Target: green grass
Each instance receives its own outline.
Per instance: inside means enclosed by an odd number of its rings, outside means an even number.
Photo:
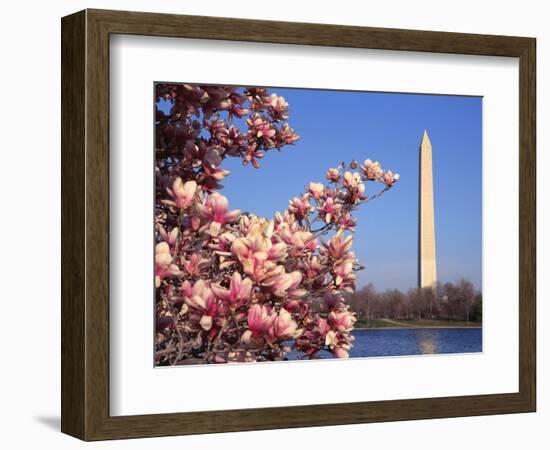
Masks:
[[[368,328],[391,328],[396,326],[382,319],[371,319],[368,323]],[[355,328],[367,328],[367,322],[363,320],[358,320],[355,325]]]
[[[453,321],[433,319],[408,320],[398,319],[373,319],[368,322],[368,326],[366,320],[358,320],[355,325],[356,328],[397,328],[401,327],[403,328],[426,327],[479,327],[483,324],[479,322]]]

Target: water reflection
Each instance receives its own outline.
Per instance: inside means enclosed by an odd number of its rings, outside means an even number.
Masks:
[[[350,357],[363,357],[396,356],[427,354],[464,353],[482,352],[482,328],[428,328],[426,329],[384,329],[354,330],[353,334],[355,338],[354,345],[350,353]],[[321,352],[318,357],[325,358],[332,358],[331,354],[327,352]],[[289,359],[296,359],[297,355],[294,351],[289,354]]]
[[[418,349],[420,354],[431,354],[438,353],[438,340],[435,335],[429,331],[425,330],[420,330],[416,335],[418,343]]]

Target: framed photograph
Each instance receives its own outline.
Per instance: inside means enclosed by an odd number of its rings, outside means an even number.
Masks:
[[[87,10],[62,18],[62,431],[83,441],[526,412],[536,409],[535,257],[536,229],[535,38],[528,38],[98,10]]]

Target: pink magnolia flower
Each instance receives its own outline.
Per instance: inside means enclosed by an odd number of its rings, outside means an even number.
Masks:
[[[351,201],[352,204],[356,204],[359,202],[368,198],[368,196],[364,194],[365,192],[365,185],[361,182],[355,189],[351,189],[350,188],[348,201]]]
[[[305,193],[301,198],[295,197],[289,202],[288,211],[295,215],[297,220],[303,220],[313,209],[309,202],[309,194]]]
[[[349,189],[356,189],[362,184],[360,175],[356,172],[351,173],[353,172],[346,171],[344,174],[344,185]]]
[[[317,320],[317,327],[318,331],[322,337],[326,336],[326,334],[330,331],[330,327],[326,319],[319,317]]]
[[[219,152],[211,146],[209,146],[203,141],[196,143],[192,140],[188,140],[183,150],[184,161],[189,165],[195,168],[200,167],[212,167],[218,165],[221,161],[221,156]]]
[[[261,246],[257,246],[258,242],[253,241],[247,238],[238,238],[233,243],[231,247],[232,254],[236,256],[243,268],[243,271],[257,282],[261,281],[269,276],[273,276],[284,271],[284,268],[269,259],[271,257],[276,257],[279,251],[270,252],[270,250]],[[270,240],[268,245],[272,246]]]
[[[322,183],[310,182],[308,190],[309,194],[316,200],[318,200],[323,196],[324,192],[324,187]]]
[[[379,162],[377,161],[373,163],[370,159],[366,159],[360,167],[361,171],[363,172],[364,176],[367,180],[374,180],[378,179],[382,177],[384,173],[381,167]]]
[[[207,176],[212,178],[216,180],[217,181],[219,181],[226,177],[230,174],[229,170],[222,169],[218,167],[216,168],[206,168],[205,166],[204,171]]]
[[[300,139],[300,136],[286,123],[277,131],[277,146],[279,147],[285,145],[289,145],[293,144]]]
[[[288,339],[293,338],[297,330],[297,323],[293,319],[290,313],[283,308],[282,308],[276,318],[274,319],[271,331],[272,337],[279,339]]]
[[[240,156],[241,152],[244,147],[245,141],[245,136],[241,132],[239,128],[232,125],[227,129],[220,133],[219,138],[223,145],[226,150],[226,154],[233,156]]]
[[[219,115],[215,115],[211,120],[206,122],[206,128],[214,138],[223,143],[226,136],[227,136],[228,130],[226,121],[221,119]]]
[[[193,202],[195,195],[197,187],[197,183],[194,181],[188,181],[184,183],[180,177],[177,177],[174,182],[171,189],[168,188],[167,191],[170,196],[174,200],[162,200],[163,203],[177,208],[184,209],[190,206]]]
[[[356,319],[352,313],[348,311],[344,310],[339,312],[333,310],[328,316],[328,323],[330,324],[331,328],[341,332],[348,331],[352,329]]]
[[[348,230],[353,231],[355,230],[356,222],[353,218],[349,212],[345,214],[341,216],[340,216],[337,222],[340,227],[344,230]]]
[[[329,330],[325,335],[325,340],[324,345],[330,348],[333,348],[337,343],[338,342],[337,337],[337,333],[333,330]]]
[[[193,253],[189,258],[189,259],[184,261],[183,267],[188,274],[192,276],[196,276],[200,275],[205,268],[210,264],[210,260],[202,257],[199,253]]]
[[[287,246],[284,242],[280,242],[276,244],[273,244],[268,250],[268,260],[279,261],[283,260],[287,255]]]
[[[368,197],[364,194],[365,190],[365,186],[362,181],[359,173],[346,171],[344,174],[344,186],[348,189],[348,194],[346,197],[346,202],[354,205]]]
[[[350,259],[345,259],[345,260],[336,264],[333,269],[335,277],[334,279],[334,283],[337,288],[352,292],[355,280],[356,280],[356,276],[353,269],[353,261]]]
[[[217,315],[219,308],[216,297],[208,285],[201,278],[191,287],[190,283],[186,280],[183,284],[181,289],[184,302],[190,307],[200,312],[199,324],[205,331],[209,331],[213,325],[213,320]]]
[[[229,290],[217,284],[212,284],[211,288],[217,297],[234,307],[238,307],[245,303],[250,297],[252,286],[252,282],[250,278],[245,278],[244,281],[238,272],[234,272],[231,278]]]
[[[324,244],[324,246],[328,252],[330,256],[336,259],[343,258],[346,254],[351,248],[353,243],[353,237],[350,235],[343,239],[341,231],[340,231],[334,235],[329,242]]]
[[[302,280],[302,273],[298,271],[296,271],[289,273],[283,273],[278,275],[263,283],[263,285],[270,288],[275,296],[280,297],[284,297],[287,295],[287,291],[292,291],[298,287]]]
[[[235,210],[228,212],[228,201],[226,197],[218,193],[214,193],[208,197],[205,203],[196,205],[198,213],[202,218],[210,221],[208,232],[213,236],[217,236],[225,224],[235,222],[238,218],[240,214],[240,210]]]
[[[341,205],[334,202],[334,200],[332,197],[328,197],[324,203],[318,208],[319,213],[324,219],[327,224],[331,222],[332,220],[336,220],[339,214],[341,209]]]
[[[256,111],[263,110],[269,105],[270,101],[270,96],[268,96],[268,91],[266,88],[258,87],[247,87],[245,91],[250,103],[252,104],[252,108]]]
[[[187,110],[189,114],[194,113],[207,98],[208,100],[208,94],[201,88],[197,86],[184,85],[182,86],[178,86],[177,90],[171,93],[171,97],[176,98],[182,109]]]
[[[243,342],[248,343],[252,337],[258,337],[266,333],[268,333],[271,328],[277,313],[271,311],[266,305],[253,304],[248,311],[247,320],[249,330],[243,334],[242,338]]]
[[[160,242],[155,247],[155,284],[156,288],[159,288],[163,279],[173,276],[180,276],[182,273],[177,265],[173,263],[173,258],[170,252],[170,248],[167,242]]]
[[[255,216],[245,216],[241,218],[239,227],[241,232],[246,237],[239,237],[232,243],[231,252],[238,260],[242,266],[245,273],[253,278],[254,281],[260,281],[269,276],[273,276],[284,270],[282,266],[275,264],[285,259],[287,255],[287,246],[285,242],[278,241],[274,235],[274,221],[268,221],[264,219],[260,219]]]
[[[168,243],[170,247],[174,246],[177,240],[178,235],[179,233],[179,229],[178,227],[174,227],[170,232],[167,232],[164,227],[160,226],[159,231],[160,236]]]
[[[388,186],[392,186],[399,180],[400,176],[399,174],[393,174],[393,172],[389,170],[384,173],[382,181]]]
[[[301,255],[305,252],[312,252],[316,250],[318,245],[314,235],[310,232],[300,230],[294,231],[288,228],[284,228],[280,230],[279,235],[282,240],[290,246],[288,248],[290,256],[295,257]]]
[[[340,171],[336,168],[331,168],[327,170],[326,175],[326,179],[331,182],[335,182],[339,181],[340,177]]]
[[[269,112],[273,119],[278,120],[284,120],[288,119],[288,104],[285,100],[285,98],[276,94],[272,94],[270,98],[269,107]]]
[[[287,245],[283,242],[273,243],[273,240],[265,235],[265,230],[254,228],[244,237],[237,238],[233,243],[231,251],[242,261],[254,254],[261,253],[265,255],[258,256],[261,260],[279,261],[285,258],[287,253]]]
[[[260,166],[258,159],[262,159],[265,155],[264,151],[259,148],[257,142],[250,142],[247,147],[245,153],[243,157],[243,165],[248,165],[246,164],[251,163],[254,168],[259,168]]]
[[[319,275],[321,271],[325,268],[325,265],[321,263],[318,256],[314,256],[306,261],[304,261],[302,269],[304,272],[307,278],[313,279]]]
[[[338,358],[348,358],[349,354],[348,350],[352,348],[350,343],[353,339],[353,337],[349,337],[349,335],[344,332],[339,332],[331,330],[326,333],[324,345],[328,347],[332,354]]]
[[[249,136],[253,139],[261,139],[264,144],[267,148],[271,148],[275,145],[273,139],[276,134],[276,130],[270,122],[263,116],[259,114],[255,114],[254,116],[246,121],[247,125],[249,129]]]

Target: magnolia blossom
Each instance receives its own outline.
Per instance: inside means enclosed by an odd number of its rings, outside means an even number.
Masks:
[[[360,185],[362,185],[361,179],[360,175],[356,172],[345,171],[344,176],[344,184],[347,188],[352,189],[358,189]]]
[[[324,344],[328,347],[332,349],[337,343],[337,335],[336,331],[332,330],[326,331]]]
[[[250,241],[247,241],[243,238],[238,238],[233,244],[231,249],[233,254],[237,257],[242,267],[243,272],[252,278],[255,282],[259,282],[263,280],[267,277],[277,275],[284,271],[283,267],[268,259],[269,255],[264,251],[254,251],[252,247],[248,245]]]
[[[324,203],[318,208],[319,213],[323,216],[325,222],[328,223],[337,218],[341,209],[341,205],[335,203],[333,197],[328,197]]]
[[[348,259],[343,261],[336,264],[333,269],[336,276],[334,281],[336,286],[343,288],[348,285],[356,279],[356,277],[353,271],[353,261]]]
[[[325,265],[321,262],[318,256],[314,256],[303,263],[302,268],[303,272],[304,272],[306,277],[310,279],[314,279],[316,277],[325,269]]]
[[[270,288],[275,296],[280,297],[284,297],[287,295],[287,291],[291,291],[296,289],[302,280],[302,273],[298,271],[296,271],[289,273],[283,273],[279,274],[264,282],[262,285]]]
[[[268,308],[267,306],[263,305],[254,304],[250,308],[248,312],[247,319],[249,331],[251,332],[252,336],[259,336],[269,331],[277,315]]]
[[[297,324],[292,318],[291,314],[283,308],[282,308],[277,316],[274,320],[272,326],[272,334],[275,338],[284,339],[288,339],[292,338],[295,334],[297,330]]]
[[[193,202],[194,198],[197,188],[197,183],[194,181],[187,181],[184,183],[180,177],[177,177],[174,182],[171,189],[167,189],[168,193],[173,200],[163,200],[163,203],[177,208],[184,209],[190,206]]]
[[[337,222],[341,229],[346,230],[354,231],[357,222],[356,221],[351,215],[349,212],[345,214],[340,216]]]
[[[168,243],[164,242],[161,242],[155,246],[155,286],[159,288],[163,279],[168,277],[181,275],[182,273],[177,265],[172,262],[173,260]]]
[[[339,259],[346,255],[346,254],[351,248],[353,243],[353,239],[352,235],[348,235],[346,238],[342,239],[342,233],[338,232],[337,234],[333,236],[329,242],[324,244],[324,247],[329,254],[335,259]]]
[[[394,175],[392,171],[387,171],[384,173],[383,180],[384,184],[388,186],[392,186],[396,183],[395,182],[399,180],[400,176],[399,174],[395,173]]]
[[[318,183],[312,182],[309,185],[308,191],[312,198],[316,199],[314,200],[319,200],[323,194],[324,192],[324,187],[322,183]]]
[[[197,211],[202,218],[210,221],[208,231],[212,236],[217,236],[224,225],[228,223],[232,223],[236,221],[240,214],[240,210],[235,210],[228,212],[228,201],[226,197],[217,193],[214,193],[208,197],[205,203],[196,205]]]
[[[300,137],[294,130],[290,128],[288,124],[284,124],[278,131],[277,136],[277,146],[288,145],[293,144],[298,141]]]
[[[331,326],[333,328],[341,332],[345,331],[349,331],[353,326],[356,320],[353,314],[348,311],[342,311],[338,312],[334,311],[329,314],[328,318],[328,322]]]
[[[260,167],[258,160],[264,157],[265,153],[263,149],[259,148],[257,142],[251,142],[247,147],[243,160],[243,165],[248,165],[246,164],[251,163],[253,167],[258,168]]]
[[[210,261],[209,259],[203,258],[199,253],[194,253],[188,259],[183,262],[183,267],[186,272],[190,275],[195,276],[200,275],[203,270],[209,265]]]
[[[163,240],[169,244],[169,246],[172,246],[176,244],[177,238],[179,234],[179,229],[178,227],[174,227],[170,232],[168,232],[163,228],[165,227],[160,226],[159,229],[159,233]]]
[[[376,180],[382,177],[384,173],[381,167],[379,162],[377,161],[373,163],[370,159],[366,159],[360,168],[364,175],[367,180]]]
[[[340,171],[336,168],[331,168],[327,170],[326,175],[326,179],[331,182],[335,182],[339,181],[340,177]]]
[[[198,322],[201,328],[209,332],[213,325],[213,320],[216,316],[219,309],[219,305],[213,292],[207,284],[201,279],[196,282],[192,287],[188,281],[185,281],[182,287],[182,291],[184,295],[183,299],[188,306],[198,311],[200,317]]]
[[[270,100],[269,104],[270,108],[270,113],[273,118],[277,120],[284,120],[288,119],[288,104],[285,100],[285,98],[281,96],[277,96],[276,94],[272,94]]]
[[[276,264],[287,256],[287,245],[283,242],[276,242],[272,239],[274,225],[274,221],[261,221],[256,218],[250,219],[245,217],[241,219],[241,228],[245,236],[235,239],[231,246],[231,254],[236,256],[242,267],[244,272],[258,282],[263,280],[267,277],[277,275],[284,271],[283,267]]]
[[[225,170],[218,167],[204,167],[204,175],[201,179],[202,186],[206,185],[209,192],[215,189],[218,189],[222,187],[218,182],[226,177],[230,174],[230,170]]]
[[[217,297],[228,303],[233,307],[238,307],[250,298],[252,287],[252,282],[250,278],[242,279],[241,275],[237,272],[234,272],[231,278],[229,289],[227,289],[217,284],[212,284],[211,288]]]
[[[272,125],[272,124],[259,114],[255,114],[252,118],[247,120],[247,124],[249,128],[249,134],[257,138],[261,138],[264,144],[269,148],[274,146],[274,142],[273,139],[276,134],[276,129]]]
[[[280,232],[281,239],[290,246],[289,250],[289,254],[294,257],[302,255],[306,252],[312,253],[317,249],[318,245],[316,240],[314,234],[308,231],[297,230],[290,228],[283,228]]]
[[[349,195],[350,203],[352,204],[356,204],[368,198],[368,196],[364,194],[365,190],[365,184],[361,183],[354,189],[350,189],[349,191]]]
[[[289,205],[288,210],[293,214],[294,214],[297,220],[303,220],[313,209],[309,201],[309,193],[305,193],[301,198],[295,197],[289,201]]]

